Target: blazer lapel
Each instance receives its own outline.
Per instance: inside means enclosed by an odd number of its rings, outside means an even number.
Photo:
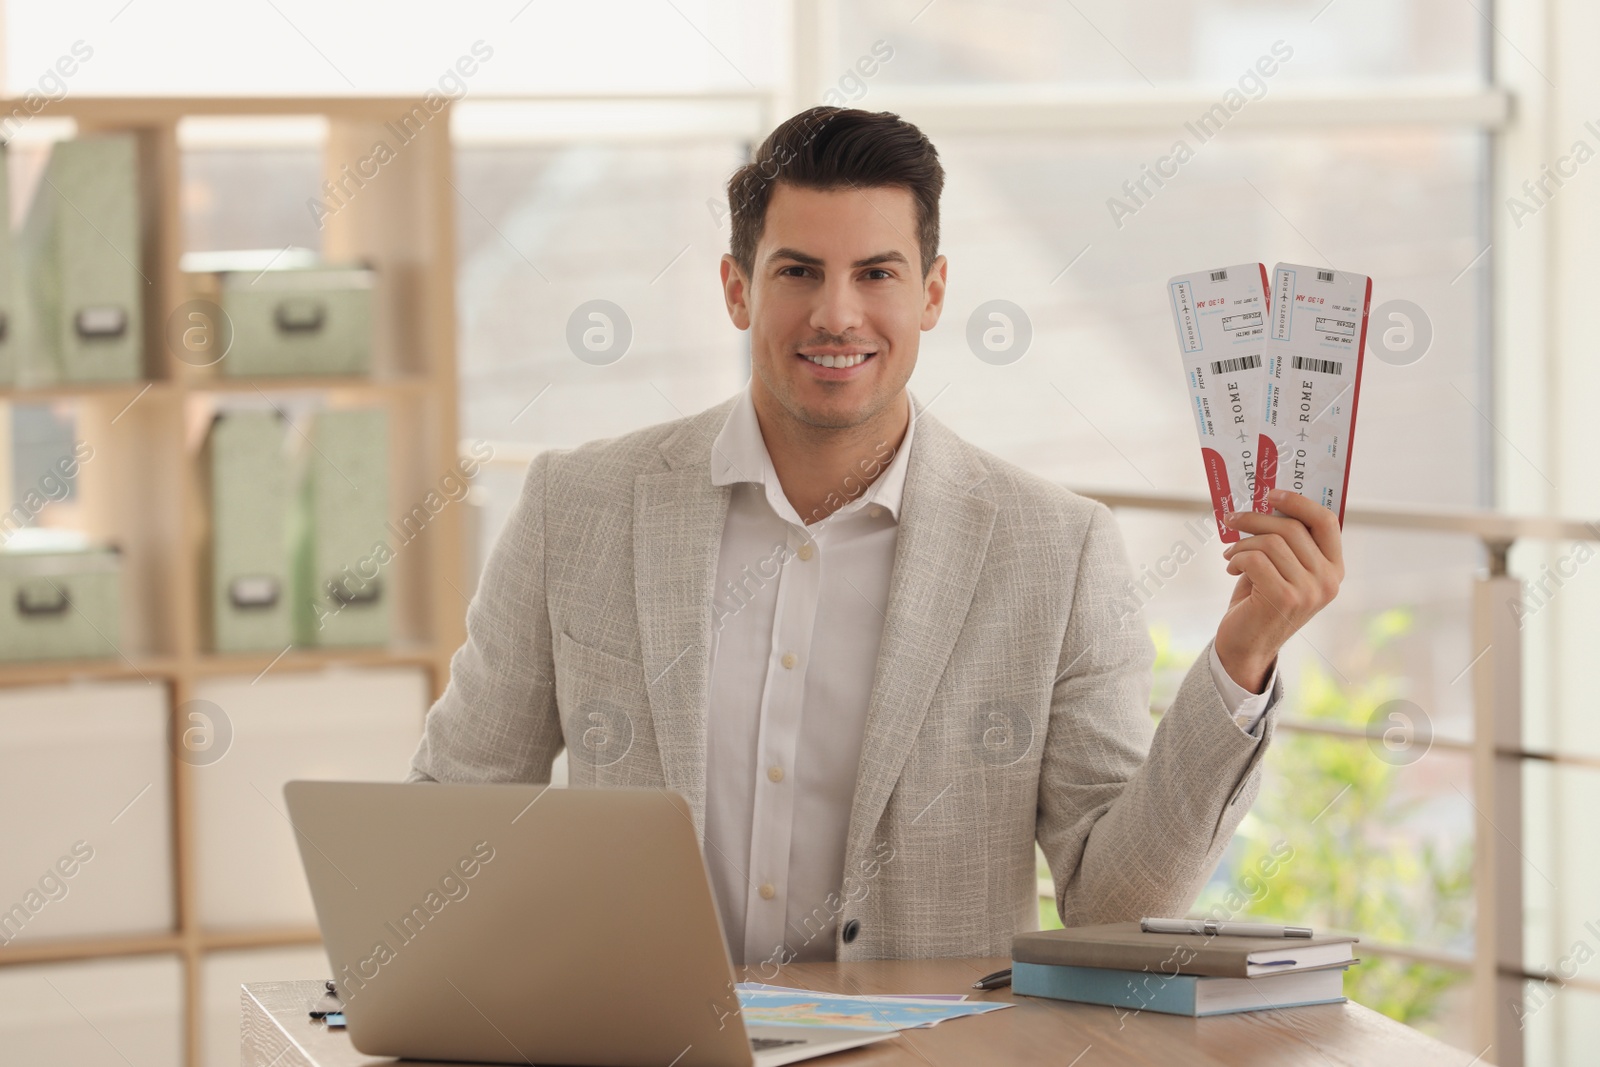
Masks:
[[[645,679],[666,785],[688,799],[697,833],[703,840],[706,784],[706,742],[711,630],[711,606],[721,539],[729,498],[727,488],[711,485],[709,465],[710,444],[725,419],[729,405],[722,405],[692,419],[660,448],[671,470],[636,477],[634,500],[634,551],[635,593]]]
[[[909,460],[887,612],[868,711],[847,839],[846,863],[862,849],[879,820],[901,772],[963,626],[990,542],[997,506],[969,491],[986,473],[971,448],[933,419],[922,416]]]

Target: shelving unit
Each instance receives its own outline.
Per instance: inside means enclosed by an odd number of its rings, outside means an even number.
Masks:
[[[66,99],[50,104],[49,115],[74,119],[79,133],[133,133],[138,137],[142,212],[146,381],[0,390],[0,401],[19,404],[71,402],[79,436],[95,450],[78,475],[79,515],[88,534],[121,545],[124,560],[122,656],[106,660],[0,665],[0,688],[140,678],[167,688],[171,735],[180,734],[179,710],[205,679],[338,667],[420,666],[428,673],[435,698],[447,682],[450,656],[465,636],[463,507],[448,505],[394,559],[394,646],[382,649],[292,649],[284,653],[216,654],[208,651],[202,624],[206,579],[201,570],[208,524],[198,450],[217,403],[239,393],[276,399],[308,394],[329,407],[385,405],[390,417],[390,519],[396,522],[456,466],[458,437],[455,344],[455,234],[448,105],[414,133],[348,203],[325,220],[322,251],[331,261],[365,260],[377,268],[373,377],[229,379],[185,362],[167,348],[165,325],[170,314],[190,297],[178,264],[183,251],[179,121],[188,116],[321,116],[328,124],[323,174],[336,181],[343,166],[368,157],[376,140],[395,141],[388,127],[419,105],[416,99],[388,98]],[[204,929],[198,919],[193,775],[199,770],[175,758],[170,759],[175,928],[163,934],[0,946],[0,966],[147,954],[181,956],[185,977],[185,1064],[197,1067],[201,1054],[201,963],[209,951],[317,944],[315,928]]]

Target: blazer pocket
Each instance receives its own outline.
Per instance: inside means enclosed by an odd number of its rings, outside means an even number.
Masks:
[[[649,734],[649,705],[642,664],[583,645],[562,631],[556,641],[555,656],[557,701],[574,785],[588,781],[609,782],[622,776],[628,757],[638,746],[654,747]]]

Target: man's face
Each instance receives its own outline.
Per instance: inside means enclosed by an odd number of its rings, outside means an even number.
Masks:
[[[862,426],[881,414],[900,396],[915,366],[921,331],[933,328],[942,310],[946,262],[939,256],[925,279],[921,273],[914,196],[901,186],[821,191],[778,182],[773,191],[753,263],[753,277],[746,278],[731,256],[723,256],[722,275],[730,316],[737,328],[750,330],[757,410],[783,414],[812,428],[843,429]]]

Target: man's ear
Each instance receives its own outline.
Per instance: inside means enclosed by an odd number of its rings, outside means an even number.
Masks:
[[[751,322],[751,316],[748,304],[749,282],[742,269],[732,255],[724,254],[721,258],[720,272],[725,302],[732,323],[741,331],[749,329]]]
[[[948,261],[944,255],[938,255],[925,277],[925,301],[921,317],[920,330],[925,331],[931,330],[938,322],[942,313],[946,293]]]

